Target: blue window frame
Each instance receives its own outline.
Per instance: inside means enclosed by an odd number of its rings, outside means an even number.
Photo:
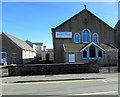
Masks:
[[[83,58],[87,58],[87,51],[85,51],[87,50],[83,51]]]
[[[82,54],[82,59],[103,59],[104,58],[104,54],[102,50],[93,45],[92,45],[87,48],[88,49],[83,50],[81,54]]]
[[[96,56],[96,50],[95,46],[91,45],[89,48],[89,57],[91,58],[95,58]]]
[[[80,43],[80,34],[79,33],[75,33],[74,36],[74,42],[76,43]]]
[[[83,30],[82,35],[82,41],[83,43],[87,43],[91,42],[91,33],[88,29],[84,29],[86,30]]]
[[[93,42],[98,43],[99,41],[99,35],[96,33],[94,33],[92,37]]]

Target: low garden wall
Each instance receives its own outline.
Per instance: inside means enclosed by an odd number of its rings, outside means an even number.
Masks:
[[[64,64],[41,64],[37,65],[39,64],[34,65],[36,64],[31,65],[33,64],[28,65],[30,64],[25,65],[13,66],[8,66],[8,75],[11,76],[19,76],[34,75],[41,75],[56,74],[67,74],[82,73],[97,73],[99,72],[99,68],[98,65],[94,64],[66,64],[62,63]]]

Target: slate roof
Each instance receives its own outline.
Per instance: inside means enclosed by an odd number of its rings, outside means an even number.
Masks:
[[[86,44],[63,44],[64,50],[65,51],[74,50],[78,51],[83,48]]]
[[[79,51],[87,46],[89,44],[75,44],[65,43],[67,44],[63,44],[64,51]],[[99,44],[97,45],[106,50],[111,50],[116,49],[106,44]]]
[[[32,47],[30,46],[24,41],[14,36],[9,34],[10,33],[3,32],[1,33],[5,35],[11,40],[22,49],[29,50],[30,51],[34,51]]]
[[[115,49],[115,48],[106,44],[98,44],[98,45],[106,50]]]

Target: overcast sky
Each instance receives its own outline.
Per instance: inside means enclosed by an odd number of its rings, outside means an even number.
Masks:
[[[104,3],[98,2],[60,2],[62,3],[58,2],[57,3],[53,2],[13,2],[3,2],[2,7],[2,31],[5,32],[9,33],[23,40],[23,41],[28,40],[29,40],[32,42],[43,42],[47,47],[48,48],[52,48],[52,41],[51,28],[53,28],[57,26],[65,21],[71,17],[84,9],[84,4],[88,5],[87,6],[87,9],[91,11],[94,14],[107,23],[112,27],[114,27],[117,22],[118,18],[118,3],[116,2],[102,2]]]

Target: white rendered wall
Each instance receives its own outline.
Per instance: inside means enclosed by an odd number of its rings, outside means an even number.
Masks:
[[[22,57],[23,59],[27,59],[34,58],[36,55],[36,53],[31,51],[23,50],[22,51]]]

